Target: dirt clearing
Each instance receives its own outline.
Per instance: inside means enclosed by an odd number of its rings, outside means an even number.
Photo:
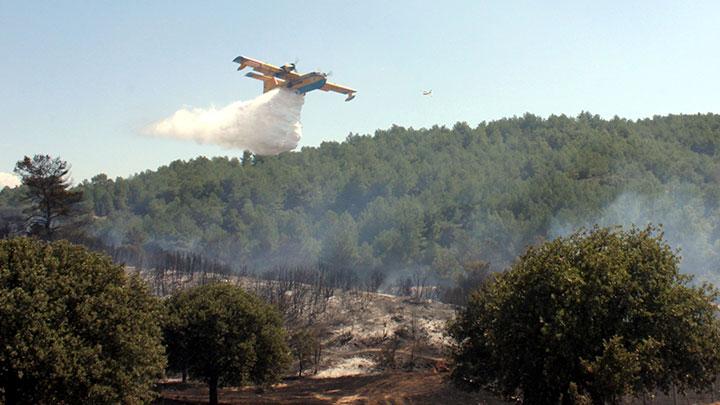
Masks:
[[[261,394],[250,388],[220,390],[219,403],[226,404],[397,404],[420,404],[424,405],[447,404],[509,404],[493,398],[489,395],[468,393],[459,390],[446,381],[447,374],[421,371],[401,372],[368,374],[335,378],[306,378],[287,381]],[[190,384],[169,383],[162,386],[162,397],[155,404],[196,404],[207,403],[208,393],[206,387],[200,384]]]

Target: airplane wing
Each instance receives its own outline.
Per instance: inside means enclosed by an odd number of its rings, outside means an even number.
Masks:
[[[280,67],[257,60],[241,56],[239,56],[232,61],[240,64],[237,70],[241,70],[246,67],[250,67],[254,70],[261,73],[268,75],[274,75],[279,74],[285,72]]]
[[[331,91],[347,95],[348,96],[345,101],[351,101],[355,96],[356,90],[333,83],[328,82],[319,89],[326,91]]]

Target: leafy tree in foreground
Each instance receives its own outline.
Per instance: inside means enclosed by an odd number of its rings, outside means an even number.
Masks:
[[[657,388],[667,392],[674,383],[680,390],[708,388],[720,369],[720,327],[713,301],[718,297],[717,290],[709,286],[692,287],[688,284],[691,277],[679,274],[677,257],[656,228],[625,230],[602,228],[579,232],[529,249],[509,270],[483,286],[471,296],[469,304],[449,327],[456,344],[454,356],[457,364],[453,376],[456,381],[471,388],[485,388],[510,396],[519,390],[527,404],[571,403],[580,394],[596,403],[617,402],[622,395],[639,395]]]
[[[0,392],[6,404],[27,403],[142,403],[152,399],[151,385],[162,375],[165,362],[158,319],[161,313],[159,303],[149,294],[145,285],[137,276],[127,276],[121,266],[114,265],[107,257],[63,241],[51,243],[26,238],[0,239]]]
[[[170,364],[180,364],[186,366],[191,377],[201,379],[209,385],[211,404],[218,404],[217,388],[225,385],[266,384],[278,381],[289,362],[289,352],[280,314],[276,309],[236,286],[218,283],[214,283],[179,292],[167,301],[169,323],[166,327],[166,337],[173,337],[181,341],[168,342],[168,355]]]
[[[71,184],[68,177],[69,167],[66,161],[46,155],[35,155],[32,159],[26,155],[23,160],[18,161],[14,170],[22,178],[22,183],[27,189],[27,195],[32,204],[26,224],[31,234],[41,236],[48,239],[52,239],[54,234],[60,227],[63,219],[67,219],[77,212],[78,203],[82,200],[82,192],[69,190]]]

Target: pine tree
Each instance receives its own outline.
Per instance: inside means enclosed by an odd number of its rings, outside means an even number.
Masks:
[[[56,232],[74,216],[79,213],[79,203],[82,198],[82,191],[70,190],[69,167],[68,163],[58,158],[52,158],[48,155],[35,155],[32,159],[26,155],[23,160],[18,161],[14,170],[22,178],[22,183],[27,189],[27,198],[32,204],[27,212],[26,227],[29,234],[51,240]]]

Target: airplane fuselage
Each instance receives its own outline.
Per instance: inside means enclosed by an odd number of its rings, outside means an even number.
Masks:
[[[324,75],[316,72],[313,72],[302,75],[299,79],[287,81],[286,87],[294,91],[299,94],[304,94],[310,91],[316,90],[322,88],[327,81]]]
[[[346,102],[355,98],[356,90],[336,84],[327,82],[326,74],[319,72],[312,72],[304,74],[300,74],[296,71],[294,63],[289,63],[279,67],[250,58],[239,56],[233,61],[240,64],[237,70],[241,70],[246,67],[251,67],[254,71],[246,74],[246,76],[263,82],[263,93],[267,92],[275,88],[282,87],[287,88],[299,94],[303,95],[311,91],[316,90],[331,91],[347,95]]]
[[[246,76],[263,81],[263,91],[264,93],[278,87],[283,87],[294,91],[298,94],[304,94],[310,91],[322,88],[327,82],[325,75],[317,72],[313,72],[301,75],[296,74],[291,76],[280,72],[271,76],[258,74],[250,71]]]

